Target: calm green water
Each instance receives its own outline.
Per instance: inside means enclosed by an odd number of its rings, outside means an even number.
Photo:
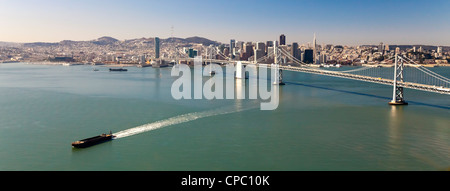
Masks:
[[[170,68],[157,69],[149,68],[128,68],[128,72],[108,72],[106,67],[96,67],[101,70],[95,73],[92,66],[61,66],[13,64],[0,64],[0,170],[444,170],[450,167],[450,96],[411,90],[405,90],[405,96],[410,105],[402,107],[393,107],[387,104],[392,94],[392,87],[369,83],[301,73],[284,72],[287,85],[280,87],[280,103],[278,109],[271,111],[260,111],[258,100],[174,100],[169,90],[175,78],[170,76]],[[118,132],[146,124],[152,130],[128,136],[85,149],[72,149],[70,142],[110,131]],[[450,68],[432,68],[444,76],[450,76]]]

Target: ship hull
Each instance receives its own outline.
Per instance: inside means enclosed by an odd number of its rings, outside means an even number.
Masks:
[[[110,68],[109,71],[127,71],[127,69],[121,69],[123,68],[117,69]]]
[[[84,148],[99,144],[108,141],[112,140],[113,136],[114,135],[109,134],[109,135],[102,134],[102,135],[97,136],[81,140],[73,142],[71,145],[75,148]]]

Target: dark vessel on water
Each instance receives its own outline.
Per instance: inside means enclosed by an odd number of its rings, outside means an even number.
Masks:
[[[72,144],[71,145],[76,148],[84,148],[92,146],[98,144],[108,141],[112,140],[112,138],[116,136],[112,135],[111,130],[109,134],[102,134],[98,136],[93,137],[84,139],[78,141],[72,142]]]
[[[120,68],[116,69],[113,68],[109,68],[109,71],[127,71],[127,69]]]

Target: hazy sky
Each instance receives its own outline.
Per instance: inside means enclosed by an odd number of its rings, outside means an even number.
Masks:
[[[171,36],[171,25],[175,37],[184,37],[199,36],[222,42],[227,42],[231,39],[246,41],[258,41],[277,40],[280,34],[286,34],[287,43],[298,42],[302,44],[311,42],[316,32],[318,44],[326,43],[355,45],[360,44],[376,44],[383,42],[389,44],[413,44],[450,45],[450,0],[330,0],[272,0],[164,0],[152,1],[122,0],[0,0],[0,41],[17,42],[57,42],[63,40],[91,40],[103,36],[110,36],[120,40],[144,37],[151,37],[158,36],[162,38],[167,38]]]

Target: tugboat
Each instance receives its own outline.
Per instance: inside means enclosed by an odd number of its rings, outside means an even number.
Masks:
[[[96,136],[89,138],[84,139],[77,141],[71,143],[72,147],[77,148],[84,148],[92,146],[98,144],[108,141],[113,140],[111,139],[115,137],[116,136],[112,135],[112,134],[111,130],[109,134],[102,134],[98,136]]]
[[[109,71],[127,71],[127,69],[120,68],[116,69],[113,68],[109,68]]]

